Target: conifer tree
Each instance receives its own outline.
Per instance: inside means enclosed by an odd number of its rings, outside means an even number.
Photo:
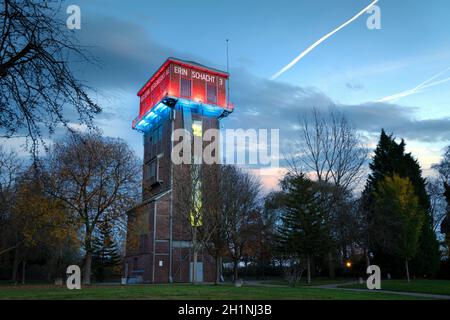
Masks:
[[[305,259],[307,271],[307,282],[311,283],[311,260],[315,254],[324,252],[327,248],[329,233],[325,210],[324,211],[319,201],[320,197],[316,183],[310,180],[303,174],[293,176],[288,174],[282,182],[282,187],[284,195],[283,200],[283,212],[281,216],[281,226],[279,230],[279,244],[281,249],[285,252],[294,253]]]
[[[375,210],[377,213],[377,219],[381,219],[383,227],[389,231],[388,239],[391,244],[392,253],[404,260],[407,280],[410,281],[409,262],[417,254],[419,237],[423,222],[425,217],[420,206],[418,198],[415,193],[412,185],[408,178],[401,178],[397,175],[386,178],[378,184],[375,194]]]
[[[379,183],[389,176],[397,175],[402,178],[408,178],[413,186],[424,216],[424,221],[421,228],[417,253],[415,257],[411,262],[412,270],[419,275],[432,275],[438,269],[440,259],[439,244],[433,229],[433,222],[430,213],[430,200],[426,190],[426,181],[422,176],[422,172],[419,164],[410,153],[405,152],[405,143],[403,139],[400,143],[396,142],[392,135],[388,136],[383,129],[370,166],[371,171],[363,195],[363,200],[368,217],[369,238],[371,250],[375,255],[375,259],[378,264],[383,265],[391,272],[400,273],[402,268],[402,262],[399,258],[389,254],[389,249],[384,245],[388,245],[386,241],[387,231],[383,229],[383,225],[375,224],[377,211],[374,209],[375,203],[374,194]]]
[[[445,189],[445,193],[444,194],[447,204],[447,211],[446,215],[441,224],[441,231],[445,236],[445,241],[449,255],[448,259],[449,257],[450,259],[450,186],[446,182],[444,185]]]
[[[117,243],[114,238],[113,230],[109,222],[102,222],[99,227],[99,234],[94,243],[94,252],[93,257],[94,275],[98,281],[104,281],[108,277],[112,275],[114,271],[114,267],[116,267],[120,264],[121,260]]]

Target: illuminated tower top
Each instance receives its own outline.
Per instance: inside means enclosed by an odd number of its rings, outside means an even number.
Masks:
[[[144,132],[148,132],[159,120],[159,115],[169,108],[189,108],[194,112],[208,117],[221,118],[228,116],[233,110],[233,106],[229,103],[227,95],[227,82],[230,75],[226,72],[207,67],[197,63],[173,58],[168,58],[138,93],[140,100],[140,109],[139,116],[134,120],[132,125],[133,129]]]

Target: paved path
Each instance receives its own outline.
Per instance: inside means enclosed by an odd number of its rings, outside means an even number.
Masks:
[[[327,289],[334,290],[338,290],[358,292],[368,292],[375,293],[379,292],[384,293],[397,295],[417,297],[420,298],[429,299],[450,300],[450,296],[448,295],[429,294],[425,293],[407,292],[396,291],[380,290],[357,289],[353,288],[342,288],[339,286],[345,286],[350,285],[357,284],[357,282],[349,282],[347,283],[342,283],[313,286],[307,287],[310,288]],[[245,281],[244,285],[256,286],[267,287],[286,287],[286,285],[279,285],[275,284],[265,283],[265,281]]]
[[[344,286],[348,285],[357,284],[357,282],[350,282],[348,283],[330,284],[318,286],[312,286],[315,288],[325,289],[338,290],[350,291],[357,292],[374,292],[372,293],[380,292],[384,293],[391,294],[406,296],[411,296],[420,298],[431,299],[450,300],[450,295],[443,295],[423,293],[409,292],[396,291],[380,290],[359,289],[351,288],[343,288],[339,286]]]
[[[277,284],[270,283],[270,280],[247,280],[249,281],[245,280],[243,285],[255,286],[262,287],[287,287],[287,285]]]

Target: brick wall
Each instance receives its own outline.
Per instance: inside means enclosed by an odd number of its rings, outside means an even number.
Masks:
[[[168,193],[156,200],[150,199],[162,194],[170,189],[171,176],[171,139],[172,121],[170,113],[160,121],[162,132],[161,140],[156,143],[151,137],[155,132],[147,132],[144,137],[144,165],[158,158],[159,183],[154,183],[145,173],[144,167],[143,187],[143,203],[128,212],[129,219],[128,223],[126,255],[125,262],[128,266],[128,277],[142,276],[143,282],[165,283],[169,282],[170,228],[171,193]],[[174,282],[188,282],[190,278],[189,271],[192,258],[192,249],[190,245],[191,237],[187,221],[173,211],[172,238],[174,245],[172,252],[172,273]],[[198,255],[198,262],[203,262],[203,272],[204,281],[214,281],[214,260],[204,251]],[[210,128],[220,128],[218,119],[204,118],[194,114],[193,119],[203,119],[203,132]],[[176,111],[174,123],[175,129],[183,127],[183,117],[181,111]],[[177,167],[172,170],[177,175]],[[215,186],[211,186],[211,190],[216,190]],[[185,186],[173,186],[180,188]]]

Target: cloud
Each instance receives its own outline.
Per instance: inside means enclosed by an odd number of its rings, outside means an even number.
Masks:
[[[274,81],[256,76],[244,68],[230,69],[232,79],[231,86],[231,99],[236,105],[236,112],[221,122],[225,128],[256,128],[280,128],[281,149],[293,141],[298,133],[299,119],[314,107],[325,111],[332,105],[344,111],[357,129],[366,132],[371,136],[378,136],[382,127],[402,138],[428,142],[444,141],[450,139],[450,118],[421,120],[414,117],[418,107],[382,102],[369,102],[352,105],[339,104],[318,89],[311,87],[303,87],[279,81]],[[84,67],[83,79],[87,80],[90,86],[99,88],[102,93],[100,98],[104,105],[104,114],[99,116],[97,121],[107,134],[121,135],[140,152],[142,147],[139,135],[131,130],[130,125],[132,119],[137,115],[139,102],[136,96],[137,91],[168,56],[175,56],[186,59],[191,59],[207,65],[215,66],[215,62],[207,60],[158,44],[143,27],[136,23],[115,18],[96,16],[96,21],[86,21],[80,38],[85,45],[92,46],[92,50],[102,64],[101,68]],[[358,84],[346,83],[348,89],[359,90],[364,88]],[[423,85],[433,85],[433,79]]]
[[[232,70],[233,83],[232,90],[233,94],[232,99],[236,104],[236,112],[226,120],[228,126],[242,128],[279,128],[282,140],[291,140],[295,137],[300,119],[313,108],[325,111],[332,107],[342,110],[357,129],[372,134],[378,135],[382,128],[394,133],[398,136],[407,139],[430,142],[450,140],[450,118],[432,119],[424,120],[415,118],[418,107],[379,102],[369,102],[351,105],[336,103],[333,99],[317,89],[301,87],[282,82],[272,81],[257,77],[241,69],[242,70]]]
[[[180,54],[172,49],[159,44],[152,40],[152,37],[145,28],[137,23],[124,20],[115,17],[95,15],[95,20],[88,15],[83,22],[83,28],[78,33],[79,42],[100,62],[97,66],[81,64],[76,64],[75,66],[81,78],[89,80],[90,85],[96,88],[106,89],[113,88],[119,88],[125,90],[131,90],[137,92],[141,86],[147,81],[154,70],[163,63],[168,56]]]

